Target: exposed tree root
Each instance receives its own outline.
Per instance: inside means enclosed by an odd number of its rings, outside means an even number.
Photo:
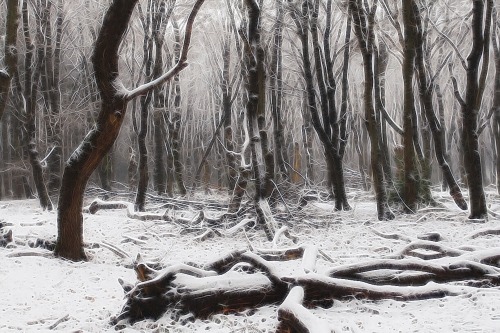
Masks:
[[[490,228],[487,228],[479,230],[468,236],[468,238],[476,238],[489,235],[500,235],[500,226],[496,227]]]
[[[355,298],[370,300],[391,299],[403,301],[428,299],[460,294],[468,287],[442,284],[449,282],[463,282],[471,286],[479,287],[500,286],[500,248],[470,252],[452,249],[427,241],[418,241],[410,244],[400,251],[397,258],[381,259],[358,264],[339,266],[324,274],[315,273],[316,259],[319,253],[317,246],[301,246],[285,249],[266,249],[236,250],[213,262],[199,267],[183,264],[172,265],[162,270],[156,270],[141,262],[135,264],[138,282],[135,286],[121,282],[126,294],[126,303],[118,317],[113,320],[115,324],[122,320],[137,321],[147,318],[157,318],[169,310],[180,315],[190,313],[196,318],[206,318],[217,313],[232,313],[271,304],[281,304],[278,309],[279,324],[278,332],[311,332],[313,327],[329,332],[331,328],[304,307],[319,304],[331,304],[331,300],[341,300]],[[277,267],[279,261],[296,260],[302,260],[302,272],[282,275]],[[414,250],[433,250],[446,258],[425,260],[414,257]]]

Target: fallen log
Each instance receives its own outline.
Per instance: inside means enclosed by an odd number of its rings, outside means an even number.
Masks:
[[[329,276],[312,272],[313,263],[317,250],[313,247],[304,247],[294,253],[294,258],[306,258],[304,266],[306,273],[282,276],[277,268],[277,262],[265,260],[257,253],[241,250],[237,250],[214,262],[199,267],[183,264],[177,264],[158,271],[150,268],[142,263],[136,263],[136,270],[139,282],[134,286],[121,282],[126,294],[126,302],[118,316],[112,320],[114,324],[124,320],[135,322],[147,318],[158,319],[165,311],[172,311],[179,317],[189,312],[196,318],[206,318],[217,313],[232,313],[271,304],[283,304],[293,287],[301,287],[304,293],[302,302],[307,306],[318,304],[332,304],[331,300],[343,300],[355,298],[370,300],[392,299],[402,301],[418,300],[448,296],[463,293],[465,287],[444,285],[433,282],[420,286],[381,285]],[[301,320],[291,318],[289,303],[285,303],[282,314],[288,321]],[[416,267],[412,261],[407,262],[403,261],[400,267]],[[484,268],[484,273],[493,273],[494,269]],[[436,265],[432,267],[437,272],[442,269]],[[474,273],[466,278],[475,278]],[[298,306],[291,306],[292,310]]]

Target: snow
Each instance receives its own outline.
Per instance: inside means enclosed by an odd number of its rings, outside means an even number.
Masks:
[[[201,264],[211,262],[237,249],[254,248],[290,248],[296,246],[285,236],[269,243],[263,231],[241,231],[198,241],[195,233],[181,233],[182,225],[166,221],[140,221],[127,217],[127,209],[101,210],[94,215],[84,213],[84,240],[90,244],[110,244],[122,250],[128,257],[122,258],[104,246],[87,248],[90,261],[75,263],[52,257],[49,251],[28,247],[28,243],[38,239],[56,239],[56,212],[41,211],[36,200],[0,201],[0,221],[9,224],[3,232],[12,229],[15,241],[6,248],[0,248],[0,332],[115,332],[115,327],[110,325],[110,318],[118,314],[124,304],[124,293],[117,279],[136,284],[136,277],[131,265],[139,252],[146,262],[157,262],[165,266],[173,265],[181,271],[187,268],[179,263],[195,262]],[[424,208],[414,215],[398,215],[394,221],[377,222],[375,206],[371,195],[361,192],[351,193],[351,212],[333,212],[331,204],[325,203],[308,204],[301,213],[305,218],[298,223],[287,225],[289,230],[308,251],[303,268],[300,259],[281,263],[272,262],[271,269],[279,276],[321,277],[329,282],[338,280],[321,276],[334,268],[393,257],[419,235],[431,232],[438,232],[443,239],[439,242],[444,248],[461,249],[477,249],[477,256],[490,256],[500,244],[500,237],[496,235],[471,236],[484,229],[499,229],[499,218],[491,218],[483,223],[472,223],[467,220],[467,213],[456,208],[446,193],[435,192],[435,196],[445,207],[441,209]],[[394,300],[369,301],[353,298],[346,301],[335,301],[332,307],[306,309],[336,332],[500,332],[500,288],[475,288],[449,284],[447,288],[457,291],[457,295],[436,299],[405,302]],[[271,332],[276,330],[278,305],[263,307],[233,315],[217,314],[206,320],[190,320],[188,315],[179,321],[169,312],[157,321],[147,320],[119,328],[124,332],[201,332]],[[249,288],[267,284],[264,274],[256,274],[245,280],[242,274],[234,270],[218,278],[205,277],[200,288],[222,288],[228,284]],[[500,211],[500,199],[492,191],[487,194],[492,211]],[[195,277],[180,273],[176,277],[176,283],[196,283]],[[405,237],[399,239],[383,238],[372,230],[385,234],[397,234]],[[446,264],[451,258],[443,258],[435,262]],[[314,262],[315,253],[324,253],[332,262],[319,254]],[[438,284],[432,283],[425,288],[439,288]],[[363,286],[360,282],[351,281],[352,286]],[[471,259],[465,254],[462,261]],[[207,271],[198,271],[200,276]]]

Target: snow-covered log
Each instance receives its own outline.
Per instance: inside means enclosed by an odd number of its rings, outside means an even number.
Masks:
[[[281,309],[283,321],[301,322],[305,327],[316,320],[300,304],[312,305],[355,297],[370,300],[390,299],[404,301],[428,299],[460,294],[466,291],[468,287],[450,286],[431,282],[421,286],[378,285],[361,281],[356,281],[314,273],[311,268],[307,274],[281,276],[275,262],[266,260],[258,254],[250,251],[237,250],[214,262],[206,265],[202,268],[184,264],[176,264],[159,271],[150,268],[143,263],[136,263],[136,270],[139,282],[134,286],[120,281],[126,293],[126,303],[120,314],[114,321],[128,320],[133,322],[148,318],[157,318],[169,310],[180,315],[190,313],[197,318],[206,318],[217,313],[233,313],[270,304],[282,304]],[[463,268],[471,269],[472,274],[463,274],[463,279],[477,279],[477,271],[482,273],[481,279],[485,276],[496,276],[497,269],[484,264],[468,261],[460,264],[459,271]],[[375,264],[385,264],[386,267],[411,268],[419,267],[417,259],[405,260],[398,264],[396,259],[388,259]],[[311,267],[316,251],[312,248],[294,248],[299,255],[294,258],[305,256],[306,267]],[[438,265],[429,265],[429,271],[437,273],[446,272],[446,268]],[[485,258],[494,259],[494,252],[483,253]],[[345,266],[336,272],[348,271]],[[294,287],[301,287],[291,293]],[[301,333],[308,330],[296,330]],[[286,302],[287,296],[292,297]],[[454,266],[448,268],[453,270]]]
[[[332,331],[327,322],[316,317],[307,309],[302,304],[304,297],[304,291],[302,287],[297,286],[297,287],[292,288],[285,300],[280,306],[278,310],[278,319],[280,323],[277,330],[277,333],[297,332],[302,333],[331,333]]]

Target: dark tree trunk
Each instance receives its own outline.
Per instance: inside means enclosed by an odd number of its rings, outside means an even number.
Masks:
[[[138,135],[137,139],[139,160],[138,165],[138,182],[135,203],[135,210],[143,212],[145,209],[145,201],[149,180],[147,140],[148,126],[148,121],[152,99],[153,99],[153,92],[151,91],[140,97],[140,122]],[[152,1],[148,1],[146,10],[141,12],[141,19],[144,32],[143,51],[143,59],[144,79],[146,83],[153,79],[153,67],[154,63],[153,54],[153,37],[154,31],[157,27],[156,22],[156,16]]]
[[[38,154],[36,143],[36,103],[38,91],[38,86],[40,75],[40,61],[37,62],[35,58],[35,47],[32,43],[29,28],[27,2],[23,0],[23,29],[27,51],[25,58],[24,92],[26,101],[25,105],[26,117],[26,132],[27,136],[25,142],[27,152],[32,170],[33,178],[42,209],[52,210],[52,205],[43,177],[43,169]],[[44,42],[44,38],[41,31],[38,31],[36,38],[39,46],[38,61],[43,57],[39,54],[44,52],[41,46]]]
[[[234,153],[234,149],[232,123],[232,89],[229,84],[230,49],[229,41],[224,41],[223,60],[223,74],[222,83],[223,95],[222,99],[223,105],[223,111],[224,143],[226,150],[227,176],[229,194],[235,189],[236,179],[238,176],[236,160]]]
[[[5,37],[4,58],[5,70],[0,72],[0,121],[2,120],[9,94],[11,81],[17,70],[17,35],[19,23],[19,0],[7,0],[7,9],[6,20]]]
[[[83,226],[82,207],[84,191],[88,180],[105,155],[111,148],[117,137],[125,116],[127,103],[139,95],[143,95],[157,86],[169,80],[187,66],[186,62],[194,20],[204,0],[197,0],[186,23],[186,30],[181,57],[177,63],[172,69],[150,84],[125,92],[118,90],[116,82],[118,75],[118,49],[129,24],[129,19],[138,0],[114,0],[107,11],[95,45],[92,59],[97,83],[101,99],[101,108],[94,127],[88,134],[78,148],[70,157],[66,164],[63,176],[58,208],[58,235],[55,252],[56,255],[72,260],[85,260],[86,256],[83,247]]]
[[[113,165],[112,162],[112,151],[110,151],[103,159],[98,168],[98,174],[102,189],[106,191],[111,191],[111,182],[110,184]]]
[[[61,178],[62,150],[62,128],[60,116],[61,101],[60,92],[60,71],[63,16],[62,0],[58,0],[57,7],[55,43],[56,44],[52,45],[51,11],[51,1],[42,1],[43,13],[40,25],[44,31],[45,36],[50,36],[45,42],[44,59],[44,77],[41,81],[46,81],[47,108],[49,111],[47,115],[48,124],[47,129],[47,139],[49,144],[52,148],[47,158],[48,180],[48,189],[51,194],[55,194],[59,191]]]
[[[175,178],[175,182],[180,195],[186,195],[187,191],[184,184],[183,175],[183,170],[184,168],[180,159],[181,157],[180,133],[182,117],[181,116],[181,96],[180,79],[178,75],[174,79],[173,86],[174,84],[174,103],[173,110],[171,113],[169,123],[169,133],[171,152],[171,156],[173,164],[173,168],[172,173]],[[175,21],[173,20],[176,44],[174,48],[175,57],[178,58],[180,54],[180,33]]]
[[[361,49],[363,61],[364,75],[365,79],[364,84],[364,96],[365,122],[371,142],[371,165],[373,181],[377,204],[378,220],[389,220],[394,218],[394,214],[391,211],[388,205],[383,172],[381,165],[382,159],[380,145],[380,140],[379,125],[376,121],[373,92],[374,88],[373,56],[373,45],[374,41],[373,30],[375,10],[377,8],[372,8],[368,14],[365,13],[361,0],[349,0],[349,9],[353,18],[354,30]]]
[[[467,75],[466,96],[461,106],[462,120],[462,148],[465,168],[469,190],[470,212],[469,218],[474,219],[487,217],[487,211],[486,200],[483,185],[483,179],[480,154],[479,153],[478,120],[478,113],[481,105],[482,95],[479,89],[479,70],[481,59],[484,55],[485,46],[489,43],[489,39],[484,37],[489,34],[488,29],[491,22],[491,12],[493,4],[492,0],[486,1],[487,5],[486,16],[485,13],[485,1],[481,0],[473,0],[472,33],[473,42],[471,51],[467,59]],[[484,24],[485,30],[482,29]]]
[[[272,181],[274,174],[274,163],[272,154],[268,151],[267,134],[264,128],[265,115],[264,111],[265,103],[265,80],[264,57],[264,51],[260,43],[260,31],[261,27],[260,23],[261,13],[260,7],[256,0],[246,0],[246,4],[248,8],[248,27],[246,33],[245,54],[246,84],[246,89],[248,97],[245,111],[246,123],[248,133],[249,145],[251,156],[251,166],[254,178],[255,188],[254,204],[257,215],[257,223],[261,225],[265,231],[268,239],[272,240],[274,235],[274,231],[267,218],[262,210],[262,202],[267,201],[271,193],[272,187]]]
[[[493,47],[495,58],[494,100],[493,101],[493,131],[495,140],[496,152],[496,179],[497,191],[500,195],[500,47],[499,43],[497,39],[498,34],[492,34]],[[494,17],[494,22],[498,20],[498,16],[496,14]]]
[[[347,128],[348,118],[349,118],[347,113],[349,104],[349,80],[348,75],[349,71],[350,45],[351,40],[352,20],[352,16],[348,14],[345,33],[343,58],[342,75],[341,103],[340,108],[340,131],[339,154],[342,159],[344,156],[346,147],[349,134]]]
[[[153,127],[154,160],[153,179],[154,189],[158,195],[164,194],[166,190],[166,176],[164,154],[164,143],[165,129],[166,123],[164,119],[164,113],[162,109],[155,109],[153,116]]]
[[[445,182],[455,203],[463,210],[467,210],[467,204],[463,196],[460,188],[454,177],[450,166],[448,163],[448,157],[446,151],[446,143],[444,121],[444,107],[440,88],[434,80],[429,81],[427,77],[424,56],[424,35],[420,13],[418,6],[414,5],[413,12],[418,31],[416,41],[416,64],[418,73],[419,93],[423,110],[431,131],[434,144],[434,149],[437,161],[443,173]],[[432,101],[432,95],[434,89],[438,100],[439,110],[442,110],[443,116],[438,118],[435,113]]]
[[[391,164],[391,156],[389,152],[389,145],[387,139],[387,120],[382,114],[386,108],[385,87],[386,81],[385,77],[388,64],[389,56],[386,46],[382,44],[377,48],[377,52],[374,53],[374,65],[375,71],[374,82],[375,104],[377,119],[378,123],[380,123],[380,142],[382,161],[382,167],[387,185],[391,190],[394,185]]]
[[[312,6],[308,0],[302,2],[301,13],[292,12],[292,16],[296,24],[301,42],[302,50],[302,64],[306,89],[307,109],[309,110],[311,122],[323,145],[325,158],[327,166],[327,175],[329,190],[332,194],[332,186],[335,199],[335,207],[339,210],[345,209],[346,210],[350,209],[347,200],[345,189],[341,156],[339,154],[339,137],[338,118],[334,99],[335,91],[335,80],[333,76],[332,61],[329,51],[329,42],[326,41],[325,54],[328,58],[326,64],[327,69],[325,74],[323,67],[321,49],[319,45],[317,21],[318,19],[319,2]],[[309,24],[311,27],[313,50],[317,80],[320,94],[321,110],[321,120],[317,107],[312,70],[312,65],[309,59]],[[328,90],[325,81],[325,75],[328,80],[329,85]],[[325,39],[329,37],[329,32],[325,32]],[[309,12],[312,7],[312,13]]]
[[[156,192],[160,195],[166,192],[166,183],[167,179],[165,167],[165,157],[164,159],[165,149],[164,139],[166,136],[166,130],[165,111],[168,104],[166,100],[166,93],[167,89],[163,87],[157,87],[154,92],[153,135],[154,156],[153,177],[153,185]],[[166,2],[163,0],[158,4],[153,4],[155,11],[152,34],[155,47],[155,51],[153,73],[153,77],[159,77],[163,70],[164,63],[162,54],[163,50],[165,30],[174,8],[173,2],[167,7]]]
[[[103,24],[96,42],[92,59],[101,100],[101,108],[97,120],[97,126],[93,128],[85,138],[78,149],[71,155],[66,164],[63,176],[58,208],[58,236],[55,254],[71,260],[85,260],[86,256],[83,249],[83,221],[82,212],[83,196],[86,184],[92,173],[97,167],[105,155],[111,148],[117,137],[126,112],[127,100],[116,89],[114,82],[118,75],[118,48],[127,28],[129,19],[138,0],[116,0],[110,6],[104,18]]]
[[[403,6],[404,40],[403,78],[404,84],[404,133],[403,137],[404,151],[404,169],[403,198],[405,205],[405,211],[408,213],[415,213],[418,194],[417,184],[418,174],[415,158],[416,159],[414,146],[415,128],[414,124],[415,104],[413,87],[413,83],[415,56],[416,34],[417,34],[415,18],[413,14],[414,0],[403,0]]]
[[[283,110],[283,64],[282,55],[284,12],[282,0],[276,0],[276,19],[274,25],[273,47],[272,50],[270,77],[271,99],[271,105],[273,125],[273,131],[275,152],[274,156],[281,181],[288,181],[290,176],[286,163],[289,160],[285,144],[282,114]]]

